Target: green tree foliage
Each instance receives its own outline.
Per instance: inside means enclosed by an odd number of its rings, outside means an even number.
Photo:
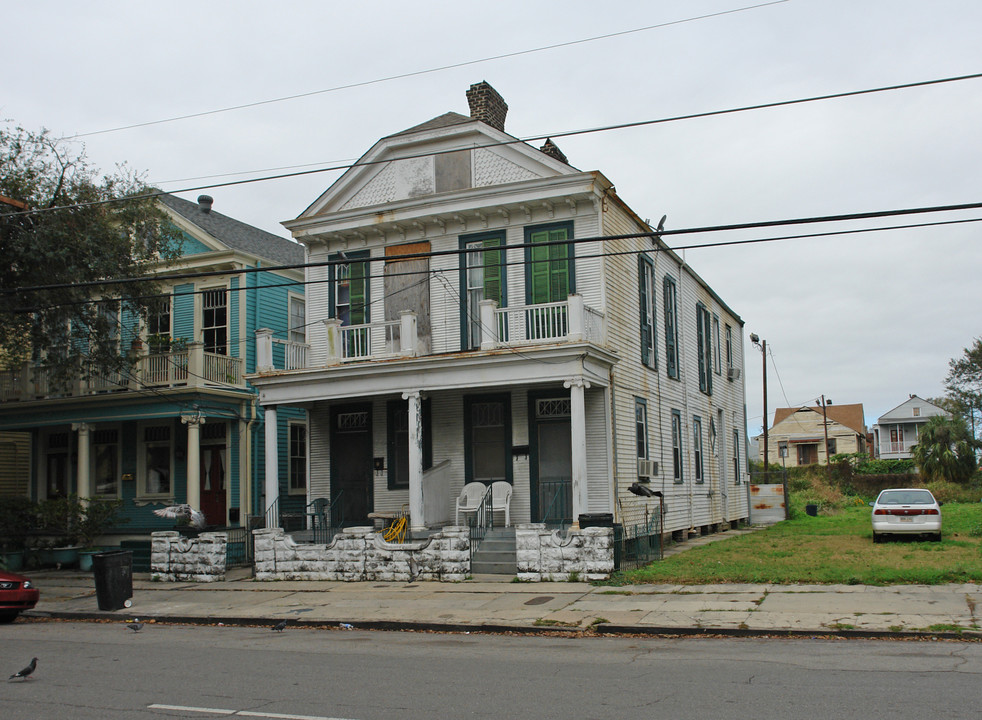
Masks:
[[[949,370],[945,382],[950,406],[946,408],[959,415],[966,417],[974,430],[981,429],[982,423],[977,423],[978,414],[982,412],[982,338],[976,338],[970,347],[965,348],[962,356],[949,360]]]
[[[51,136],[48,131],[33,132],[0,124],[0,226],[0,359],[9,366],[34,358],[48,368],[49,379],[57,383],[92,373],[106,373],[125,368],[129,348],[120,344],[122,309],[130,310],[129,317],[139,317],[157,289],[148,272],[160,258],[174,257],[179,247],[178,235],[148,188],[123,166],[101,179],[85,158],[84,150]],[[134,283],[113,282],[126,278],[138,278]],[[82,284],[100,281],[97,287]]]
[[[931,417],[920,431],[918,444],[913,447],[912,456],[922,476],[928,481],[941,480],[958,483],[969,482],[977,466],[975,450],[979,445],[978,441],[971,435],[963,419],[958,417],[948,418],[941,416]]]

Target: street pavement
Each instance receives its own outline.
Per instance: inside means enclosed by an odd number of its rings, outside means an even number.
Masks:
[[[134,574],[132,607],[115,611],[99,611],[93,574],[67,570],[36,571],[30,574],[42,593],[38,606],[25,617],[161,622],[270,625],[286,619],[290,625],[469,632],[514,632],[677,635],[683,634],[926,637],[982,640],[982,584],[964,584],[933,586],[793,585],[755,584],[598,586],[579,582],[520,583],[489,575],[457,583],[422,582],[406,583],[312,581],[255,582],[248,569],[238,569],[218,583],[152,582],[147,574]],[[729,531],[675,545],[667,552],[675,553],[740,532]]]

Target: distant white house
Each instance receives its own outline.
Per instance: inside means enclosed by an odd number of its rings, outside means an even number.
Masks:
[[[918,441],[921,427],[933,416],[950,416],[943,409],[915,395],[910,395],[908,400],[881,416],[873,427],[875,457],[885,459],[907,459],[911,457],[911,449]]]

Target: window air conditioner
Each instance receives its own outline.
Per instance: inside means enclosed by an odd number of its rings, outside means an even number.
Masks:
[[[639,477],[653,477],[657,475],[658,469],[658,465],[657,461],[638,458],[638,469],[637,473]]]
[[[727,372],[727,376],[729,380],[736,380],[740,378],[741,374],[741,368],[730,367]]]

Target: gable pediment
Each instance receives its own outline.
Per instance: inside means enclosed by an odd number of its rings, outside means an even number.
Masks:
[[[481,122],[459,116],[455,124],[431,126],[441,117],[407,131],[381,139],[302,214],[298,220],[438,195],[496,185],[541,179],[579,172],[573,168],[520,141]]]

